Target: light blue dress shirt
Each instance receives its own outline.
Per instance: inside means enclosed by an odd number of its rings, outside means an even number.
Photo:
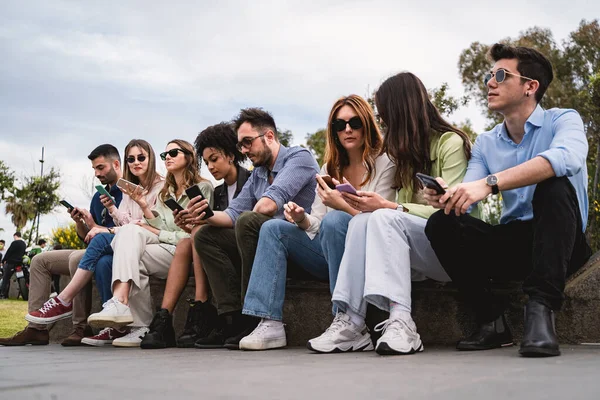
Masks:
[[[490,174],[495,174],[523,163],[537,156],[543,157],[549,161],[557,177],[567,176],[576,191],[584,232],[586,227],[588,212],[588,201],[587,190],[588,178],[586,162],[588,151],[588,144],[581,117],[575,110],[557,108],[545,110],[539,104],[525,123],[525,134],[521,143],[517,144],[509,137],[504,123],[496,125],[493,129],[478,136],[474,145],[466,174],[463,181],[468,182],[479,180]],[[525,187],[502,191],[503,208],[500,223],[504,224],[514,220],[529,220],[533,218],[532,201],[536,185],[531,185]]]
[[[312,154],[305,148],[298,146],[287,148],[281,144],[272,172],[274,182],[269,185],[268,178],[269,170],[263,166],[255,168],[239,194],[230,204],[224,212],[229,215],[234,224],[241,213],[245,211],[251,211],[262,196],[269,198],[277,204],[278,210],[273,218],[283,219],[283,204],[292,201],[304,208],[309,214],[315,197],[316,175],[320,170]]]

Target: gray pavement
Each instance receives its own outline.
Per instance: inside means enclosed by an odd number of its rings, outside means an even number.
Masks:
[[[301,348],[256,352],[183,349],[153,350],[84,347],[78,348],[62,348],[59,344],[39,347],[0,347],[0,399],[90,399],[288,399],[528,399],[600,399],[600,346],[561,346],[563,356],[543,359],[525,359],[518,356],[516,347],[480,352],[457,352],[450,348],[427,348],[423,354],[399,357],[381,357],[373,353],[318,355]]]

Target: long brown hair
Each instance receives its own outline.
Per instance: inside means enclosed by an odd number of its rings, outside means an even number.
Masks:
[[[149,192],[161,176],[156,170],[156,158],[155,153],[151,145],[147,141],[140,139],[134,139],[129,142],[125,148],[123,165],[125,166],[123,178],[126,180],[142,186]],[[142,179],[132,173],[130,169],[130,165],[127,161],[129,150],[134,147],[137,147],[145,151],[148,155],[148,167],[146,172]]]
[[[375,101],[378,113],[385,126],[384,150],[397,167],[394,183],[397,188],[412,187],[415,191],[419,189],[419,185],[414,175],[418,172],[429,174],[432,166],[430,154],[430,145],[432,137],[450,131],[455,133],[463,139],[463,148],[466,158],[470,159],[471,145],[468,135],[444,120],[429,98],[427,91],[421,80],[410,72],[402,72],[383,81],[375,95]]]
[[[349,157],[347,152],[340,142],[338,137],[338,133],[334,131],[332,124],[336,118],[338,112],[343,106],[347,105],[354,110],[361,120],[363,126],[364,142],[364,146],[362,158],[366,166],[367,174],[361,186],[370,180],[375,171],[375,159],[381,152],[383,141],[381,133],[377,124],[375,118],[372,108],[362,97],[353,94],[348,96],[340,98],[334,103],[329,116],[327,128],[327,137],[324,161],[327,165],[327,174],[341,182],[342,178],[343,169],[349,165]]]
[[[194,147],[187,141],[179,139],[175,139],[168,142],[167,145],[173,143],[179,146],[183,150],[186,161],[186,165],[183,174],[183,185],[184,189],[200,182],[208,180],[201,177],[199,172],[197,156]],[[167,171],[165,182],[163,189],[161,190],[160,197],[163,202],[170,197],[169,188],[172,188],[176,194],[179,188],[174,175]]]

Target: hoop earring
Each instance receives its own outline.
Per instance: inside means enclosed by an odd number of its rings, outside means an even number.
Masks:
[[[229,160],[229,164],[232,165],[233,164],[233,160]]]

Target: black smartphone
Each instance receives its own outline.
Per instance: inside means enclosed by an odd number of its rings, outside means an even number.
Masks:
[[[334,190],[336,189],[336,186],[333,181],[330,175],[320,175],[321,179],[326,183],[328,187]]]
[[[424,186],[431,189],[436,190],[437,194],[440,195],[445,193],[446,192],[444,188],[438,183],[436,179],[431,176],[424,174],[420,173],[416,173],[416,176],[421,182]]]
[[[200,188],[196,185],[186,188],[185,191],[187,195],[190,200],[196,197],[200,196],[200,197],[203,201],[205,198],[201,192]],[[210,205],[204,210],[205,214],[205,215],[202,219],[210,218],[210,217],[214,216],[214,212],[210,209]]]
[[[163,202],[168,207],[173,211],[177,210],[182,211],[184,210],[184,208],[172,198],[169,198]]]
[[[74,208],[74,206],[73,206],[65,200],[61,200],[59,203],[67,208],[68,212],[71,213]]]

